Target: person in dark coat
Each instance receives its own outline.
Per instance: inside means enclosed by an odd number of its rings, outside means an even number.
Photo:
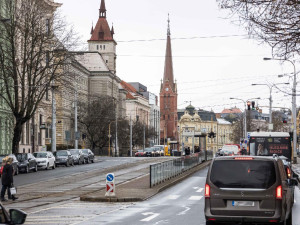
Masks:
[[[1,195],[1,201],[7,201],[5,198],[5,193],[7,189],[8,197],[8,198],[13,200],[17,199],[15,196],[11,195],[10,190],[13,184],[13,172],[14,174],[13,168],[11,164],[13,159],[9,157],[7,160],[6,164],[4,165],[1,180],[2,184]]]

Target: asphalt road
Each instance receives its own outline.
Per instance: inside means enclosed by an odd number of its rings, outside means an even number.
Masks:
[[[134,158],[126,157],[118,158],[100,157],[95,157],[95,163],[86,164],[67,167],[61,165],[57,167],[53,170],[54,169],[44,170],[42,169],[37,172],[31,172],[27,174],[25,173],[21,173],[14,177],[14,184],[18,187],[24,185],[36,183],[42,181],[46,181],[50,179],[64,177],[70,175],[74,175],[74,174],[86,172],[97,169],[104,169],[116,166],[135,162],[146,158],[139,157]]]
[[[175,186],[160,193],[147,201],[136,203],[102,203],[80,202],[78,199],[65,202],[61,204],[33,212],[29,214],[26,224],[40,224],[49,225],[53,224],[70,225],[97,225],[101,224],[116,225],[140,225],[144,224],[159,225],[165,225],[169,224],[176,225],[181,225],[185,224],[194,225],[204,225],[205,221],[203,209],[204,205],[204,195],[203,190],[207,169],[206,167]],[[296,186],[295,197],[296,202],[293,209],[293,225],[300,225],[300,189]]]

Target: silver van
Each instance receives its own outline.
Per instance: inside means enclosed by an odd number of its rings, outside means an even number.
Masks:
[[[282,160],[278,157],[246,156],[228,156],[224,157],[218,157],[213,159],[208,171],[205,188],[205,206],[204,210],[207,225],[223,223],[234,224],[246,223],[255,224],[269,224],[292,225],[292,208],[294,201],[294,186],[298,184],[297,180],[292,178],[288,179]]]

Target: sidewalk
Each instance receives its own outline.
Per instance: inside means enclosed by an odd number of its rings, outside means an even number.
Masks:
[[[115,197],[105,197],[105,192],[106,192],[105,188],[100,189],[99,191],[80,196],[80,201],[104,202],[130,202],[143,201],[166,189],[167,188],[172,186],[181,181],[190,175],[205,167],[209,165],[210,161],[201,164],[181,174],[158,185],[154,187],[150,188],[150,177],[149,172],[142,176],[133,179],[118,185],[117,184],[115,189],[116,195]]]
[[[292,164],[292,168],[294,172],[298,174],[300,177],[300,159],[298,156],[297,160],[297,164]]]

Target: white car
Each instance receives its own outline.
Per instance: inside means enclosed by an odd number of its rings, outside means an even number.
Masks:
[[[55,158],[52,152],[36,152],[32,154],[35,156],[37,162],[38,168],[40,168],[48,170],[50,168],[55,169]]]

